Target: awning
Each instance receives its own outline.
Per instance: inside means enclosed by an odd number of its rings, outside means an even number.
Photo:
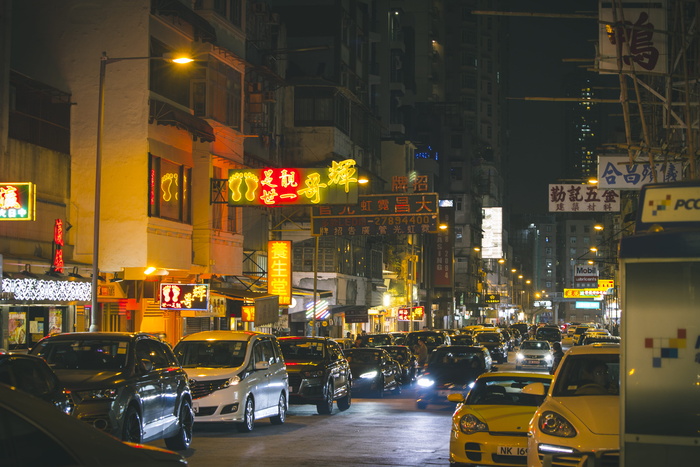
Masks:
[[[254,324],[257,326],[268,325],[277,323],[279,316],[279,296],[249,291],[247,290],[224,287],[211,286],[211,294],[222,296],[230,300],[242,303],[246,301],[253,301],[255,308],[255,313]]]
[[[149,114],[149,123],[154,123],[164,125],[170,125],[189,132],[193,137],[193,139],[198,139],[202,142],[213,142],[215,138],[213,129],[208,122],[185,111],[177,108],[170,104],[153,99],[148,102],[150,107]]]
[[[217,39],[216,32],[213,26],[206,20],[184,4],[177,0],[159,0],[155,2],[154,10],[156,14],[175,16],[187,22],[194,28],[195,38],[204,42],[208,42],[216,45]]]

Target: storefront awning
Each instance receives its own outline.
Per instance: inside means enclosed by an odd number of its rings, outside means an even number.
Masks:
[[[170,104],[153,99],[149,102],[150,110],[149,121],[154,121],[158,124],[163,125],[170,125],[189,132],[194,139],[198,139],[202,142],[213,142],[215,139],[213,129],[209,123],[204,120],[174,106]]]

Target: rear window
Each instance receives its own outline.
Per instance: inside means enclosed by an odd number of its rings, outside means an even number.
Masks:
[[[325,347],[323,341],[300,339],[279,339],[279,342],[285,361],[316,361],[323,360],[325,356]]]

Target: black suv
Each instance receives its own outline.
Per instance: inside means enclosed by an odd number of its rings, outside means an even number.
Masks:
[[[476,334],[475,339],[477,344],[487,348],[493,360],[499,363],[506,363],[508,358],[508,345],[502,333],[498,331],[484,331]]]
[[[175,450],[183,450],[188,448],[191,442],[194,417],[188,379],[168,344],[149,334],[135,333],[86,332],[60,334],[44,338],[30,352],[45,359],[54,371],[65,388],[71,392],[75,406],[72,415],[122,440],[137,443],[144,443],[164,438],[167,448]]]
[[[337,343],[329,338],[321,337],[280,337],[278,339],[287,367],[290,389],[290,404],[316,404],[318,414],[331,414],[333,406],[333,401],[337,401],[338,408],[342,411],[347,410],[351,404],[352,375],[348,362]]]
[[[29,393],[52,404],[65,413],[70,414],[73,409],[72,400],[59,381],[55,374],[44,360],[35,356],[16,353],[0,353],[0,382]]]

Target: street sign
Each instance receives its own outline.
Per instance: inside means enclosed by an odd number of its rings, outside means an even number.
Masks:
[[[312,235],[375,235],[431,233],[437,232],[438,198],[436,193],[407,194],[403,193],[391,193],[389,194],[360,196],[357,205],[332,205],[314,206],[312,213]]]

